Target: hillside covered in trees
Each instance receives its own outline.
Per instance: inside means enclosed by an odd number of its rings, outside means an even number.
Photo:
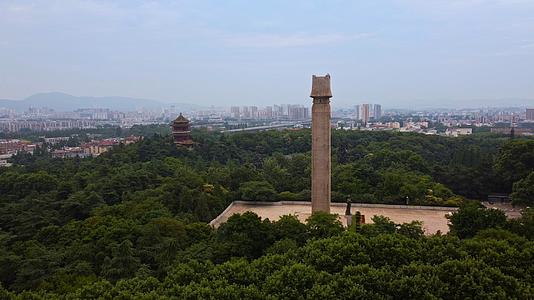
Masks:
[[[99,297],[199,299],[334,298],[438,298],[455,299],[526,298],[533,295],[534,214],[528,209],[520,220],[507,220],[502,213],[480,208],[468,199],[482,200],[490,193],[512,193],[513,203],[532,206],[534,198],[534,140],[478,136],[451,139],[442,137],[379,132],[337,131],[333,132],[333,201],[343,201],[349,196],[355,201],[381,203],[405,203],[424,205],[461,205],[462,209],[451,217],[451,232],[445,236],[423,237],[419,223],[395,224],[384,218],[376,218],[375,223],[346,231],[330,215],[314,215],[305,225],[289,215],[274,223],[249,213],[235,216],[215,231],[206,224],[234,200],[264,201],[289,200],[310,200],[310,131],[294,131],[224,134],[194,131],[195,149],[177,149],[167,135],[149,135],[137,144],[119,147],[96,158],[78,159],[52,159],[46,151],[37,151],[35,155],[20,154],[14,157],[14,167],[0,169],[0,298],[92,298]]]

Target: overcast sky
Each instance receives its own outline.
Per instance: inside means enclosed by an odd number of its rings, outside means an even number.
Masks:
[[[220,0],[206,1],[67,1],[0,1],[0,98],[23,98],[37,92],[58,91],[76,95],[103,96],[113,95],[146,98],[169,102],[185,102],[209,105],[292,103],[308,104],[312,74],[331,73],[335,105],[343,106],[365,102],[380,103],[387,107],[507,105],[526,104],[534,100],[534,0],[518,0],[308,1],[302,0],[280,1]]]

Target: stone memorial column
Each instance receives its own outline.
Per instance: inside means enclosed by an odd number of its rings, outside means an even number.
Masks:
[[[331,127],[330,122],[331,116],[330,99],[332,96],[330,85],[330,74],[325,76],[312,76],[312,89],[310,97],[313,97],[312,114],[312,208],[312,213],[320,211],[330,213],[331,189]]]

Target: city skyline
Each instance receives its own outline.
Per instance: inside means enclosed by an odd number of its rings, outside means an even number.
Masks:
[[[534,76],[534,22],[530,16],[534,14],[534,3],[527,1],[399,1],[358,2],[343,1],[323,3],[311,1],[255,3],[236,1],[222,5],[211,1],[196,2],[130,1],[70,1],[66,3],[45,1],[5,1],[0,4],[0,64],[2,68],[0,84],[0,99],[20,99],[39,92],[58,91],[76,95],[105,96],[112,95],[159,100],[166,103],[181,102],[220,106],[231,101],[236,105],[256,105],[268,102],[307,104],[311,101],[301,96],[307,92],[310,74],[329,72],[337,79],[333,87],[338,107],[349,106],[359,102],[381,103],[385,106],[399,108],[432,107],[527,105],[534,101],[534,86],[529,82]]]
[[[237,106],[252,106],[265,107],[283,104],[298,105],[306,107],[311,107],[311,103],[307,101],[289,101],[285,103],[279,102],[263,102],[259,105],[252,102],[241,103],[240,101],[223,103],[216,105],[208,105],[202,106],[193,102],[189,103],[176,101],[166,102],[153,99],[147,99],[116,96],[77,96],[59,92],[51,92],[47,93],[38,93],[22,99],[4,99],[0,98],[0,109],[14,109],[19,111],[28,109],[32,107],[37,108],[51,108],[61,111],[70,111],[83,108],[104,108],[113,109],[121,111],[131,111],[141,109],[160,109],[174,105],[183,107],[182,111],[216,108],[222,109]],[[534,107],[534,99],[515,99],[504,101],[499,105],[488,104],[486,100],[482,99],[478,99],[479,102],[469,102],[458,105],[389,105],[383,106],[387,109],[414,110],[433,110],[470,109],[529,108]],[[352,108],[359,105],[372,102],[364,100],[344,101],[340,104],[334,104],[332,108],[340,109]],[[79,104],[75,101],[81,101],[88,102],[91,104]],[[129,106],[136,109],[121,109],[117,107],[127,107]],[[373,103],[387,103],[389,101],[374,101]],[[58,105],[66,105],[63,107],[58,107]]]

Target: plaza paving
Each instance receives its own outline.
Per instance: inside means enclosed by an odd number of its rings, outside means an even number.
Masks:
[[[352,214],[358,211],[365,216],[366,223],[372,223],[371,218],[375,215],[382,215],[387,217],[396,223],[405,223],[417,220],[423,222],[423,228],[426,234],[435,234],[438,230],[443,233],[448,232],[448,228],[446,214],[454,212],[457,208],[430,207],[395,205],[363,204],[352,204]],[[292,202],[286,201],[270,203],[257,203],[251,202],[235,201],[222,213],[209,224],[215,227],[218,227],[234,214],[249,211],[254,212],[264,219],[277,220],[283,215],[296,215],[303,223],[311,214],[311,202]],[[340,215],[340,220],[345,225],[347,220],[343,217],[346,208],[346,204],[340,203],[331,203],[331,213]]]

